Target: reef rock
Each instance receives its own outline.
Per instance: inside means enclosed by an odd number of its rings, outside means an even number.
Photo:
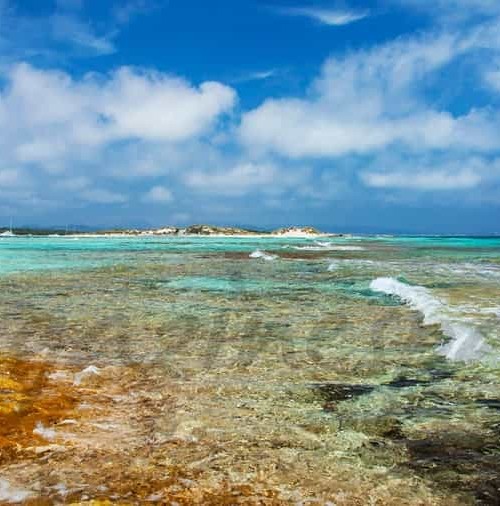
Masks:
[[[293,226],[291,227],[281,228],[274,231],[271,233],[274,235],[289,237],[305,237],[321,235],[321,232],[316,229],[312,227],[303,227]]]

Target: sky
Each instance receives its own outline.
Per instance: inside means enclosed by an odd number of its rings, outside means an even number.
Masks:
[[[266,228],[287,224],[314,225],[328,231],[473,234],[500,233],[500,2],[496,0],[300,0],[0,0],[0,224],[49,226],[138,227],[208,223]]]

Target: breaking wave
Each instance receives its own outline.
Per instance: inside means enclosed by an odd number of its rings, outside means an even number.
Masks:
[[[359,246],[348,246],[336,245],[331,243],[323,242],[316,241],[314,246],[294,246],[294,249],[298,250],[313,251],[362,251],[366,249]]]
[[[374,291],[396,296],[413,309],[420,312],[424,317],[424,325],[439,325],[446,336],[450,338],[449,342],[440,346],[438,351],[449,359],[455,361],[466,361],[477,360],[490,351],[490,347],[486,344],[483,336],[477,329],[452,315],[453,309],[432,294],[427,288],[420,286],[412,286],[389,277],[380,277],[371,282],[370,288]]]
[[[272,261],[277,259],[278,257],[277,255],[273,255],[260,250],[256,250],[249,255],[250,258],[255,259],[262,259],[266,261]]]

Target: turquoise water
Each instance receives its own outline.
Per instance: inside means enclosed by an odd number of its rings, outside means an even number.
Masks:
[[[0,352],[27,359],[35,357],[81,371],[90,365],[109,374],[114,385],[125,389],[119,396],[103,384],[94,392],[107,407],[105,422],[95,407],[100,426],[115,424],[120,435],[112,451],[105,444],[109,437],[93,428],[84,448],[95,447],[97,461],[108,462],[116,476],[125,471],[123,465],[141,468],[127,490],[113,492],[119,498],[145,499],[138,492],[157,479],[164,461],[188,469],[192,487],[214,487],[227,482],[247,485],[254,491],[263,486],[287,505],[311,496],[319,503],[358,504],[373,493],[373,504],[496,504],[500,475],[500,238],[373,237],[308,239],[277,238],[143,237],[105,237],[0,238]],[[23,486],[29,489],[37,479],[48,502],[62,499],[54,491],[54,472],[69,490],[83,486],[87,498],[110,498],[100,490],[102,481],[74,446],[56,472],[50,468],[51,459],[42,456],[2,466],[6,475],[24,476]],[[156,397],[162,393],[171,400],[167,410]],[[149,399],[147,408],[135,404],[142,395]],[[124,377],[135,386],[124,388]]]

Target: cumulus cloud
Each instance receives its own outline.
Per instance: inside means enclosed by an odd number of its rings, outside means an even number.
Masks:
[[[490,89],[496,92],[500,92],[500,60],[489,65],[487,69],[484,74],[485,81]]]
[[[483,75],[490,93],[500,91],[499,24],[491,19],[474,26],[458,26],[337,54],[328,59],[303,95],[268,98],[257,108],[239,113],[235,89],[220,82],[194,83],[156,70],[120,67],[106,73],[77,74],[22,62],[2,68],[0,95],[0,198],[2,205],[41,209],[78,207],[90,212],[94,204],[116,206],[115,217],[136,205],[175,202],[177,210],[194,218],[202,213],[222,219],[244,206],[264,212],[266,205],[288,210],[327,205],[334,201],[410,194],[429,199],[429,192],[449,192],[435,196],[444,201],[456,195],[478,194],[493,201],[499,190],[500,164],[494,160],[500,151],[500,118],[496,105],[451,109],[438,105],[439,89],[431,89],[439,73],[450,70],[458,59],[472,54],[476,72],[470,79]],[[87,48],[94,54],[114,51],[114,35],[99,31],[83,20],[81,0],[59,0],[59,11],[51,16],[51,39]],[[294,8],[287,15],[303,16],[328,25],[341,25],[356,21],[368,13],[348,11]],[[133,0],[115,14],[117,24],[126,23],[146,5],[142,0]],[[279,72],[276,68],[262,69],[233,82],[271,79]],[[435,7],[443,12],[453,1],[437,0]],[[494,6],[484,9],[477,2],[476,11],[489,16]],[[477,54],[488,48],[488,62]]]
[[[148,192],[143,195],[143,201],[150,203],[164,203],[169,202],[173,200],[173,195],[171,191],[167,188],[163,186],[153,186]]]
[[[176,171],[193,166],[196,161],[213,159],[209,139],[220,131],[218,124],[224,116],[230,114],[236,101],[234,89],[217,82],[206,82],[196,86],[183,79],[154,71],[124,67],[107,74],[88,74],[77,79],[65,72],[38,68],[26,63],[12,65],[3,75],[4,85],[0,90],[0,149],[3,168],[0,172],[0,188],[3,200],[21,204],[40,196],[72,206],[86,202],[113,205],[118,205],[132,199],[115,185],[117,179],[155,177],[171,170]],[[168,193],[157,188],[147,195],[150,201],[167,201]],[[28,192],[26,185],[28,180],[32,182]],[[13,189],[23,186],[23,191]]]
[[[366,173],[362,175],[363,180],[368,186],[376,188],[411,189],[425,191],[440,191],[467,189],[477,187],[481,182],[481,177],[472,171],[468,170],[462,170],[451,172],[444,171],[438,168],[436,170],[425,172],[415,172],[411,171],[401,172],[377,173]]]
[[[419,85],[425,78],[475,47],[500,47],[489,28],[462,36],[448,34],[430,35],[393,41],[381,46],[329,59],[305,98],[269,99],[257,108],[243,115],[240,130],[240,138],[247,147],[256,152],[273,152],[293,158],[310,157],[332,157],[373,152],[395,144],[417,150],[434,149],[465,149],[490,150],[500,148],[500,139],[497,134],[499,126],[497,115],[488,110],[474,110],[458,116],[446,111],[436,109],[427,103]]]
[[[97,189],[89,189],[84,191],[80,193],[81,198],[85,200],[93,203],[102,204],[112,204],[123,203],[128,200],[127,196],[120,193],[111,191],[110,190],[95,188]]]
[[[20,171],[13,169],[5,169],[0,171],[0,187],[9,188],[14,186],[16,187],[25,184],[25,181]]]
[[[460,203],[460,205],[490,203],[499,201],[500,179],[500,158],[496,156],[471,155],[449,151],[440,153],[430,152],[421,155],[389,152],[375,158],[367,167],[359,167],[359,178],[363,185],[371,190],[380,190],[379,197],[385,200],[390,196],[391,201],[406,202],[416,201],[427,198],[434,193],[439,193],[440,204]]]
[[[125,67],[116,72],[103,91],[101,99],[101,110],[106,122],[114,124],[114,135],[121,137],[131,137],[155,140],[181,141],[198,135],[204,132],[220,114],[230,111],[235,102],[235,93],[231,88],[216,82],[204,82],[197,89],[182,80],[151,72],[142,74]]]
[[[88,187],[91,183],[88,177],[81,176],[75,176],[77,177],[64,178],[55,182],[53,186],[55,190],[59,190],[72,192],[82,190]]]
[[[284,15],[305,17],[325,25],[332,26],[343,26],[361,20],[369,15],[369,11],[363,9],[362,11],[333,9],[313,7],[291,7],[280,9],[278,12]]]
[[[20,163],[35,163],[52,170],[75,156],[85,158],[90,152],[111,143],[136,139],[174,143],[197,137],[207,132],[221,115],[230,111],[235,103],[236,94],[231,88],[215,82],[206,82],[196,87],[181,79],[159,73],[128,68],[121,68],[108,75],[88,75],[77,81],[64,72],[37,69],[28,64],[20,64],[11,68],[6,77],[7,85],[0,95],[0,128],[5,134],[0,142],[4,157]]]
[[[267,162],[256,163],[252,162],[243,162],[222,170],[212,171],[192,171],[186,174],[184,181],[187,186],[205,193],[238,196],[257,191],[269,194],[283,193],[303,183],[308,169],[294,167],[288,171],[273,163]]]

